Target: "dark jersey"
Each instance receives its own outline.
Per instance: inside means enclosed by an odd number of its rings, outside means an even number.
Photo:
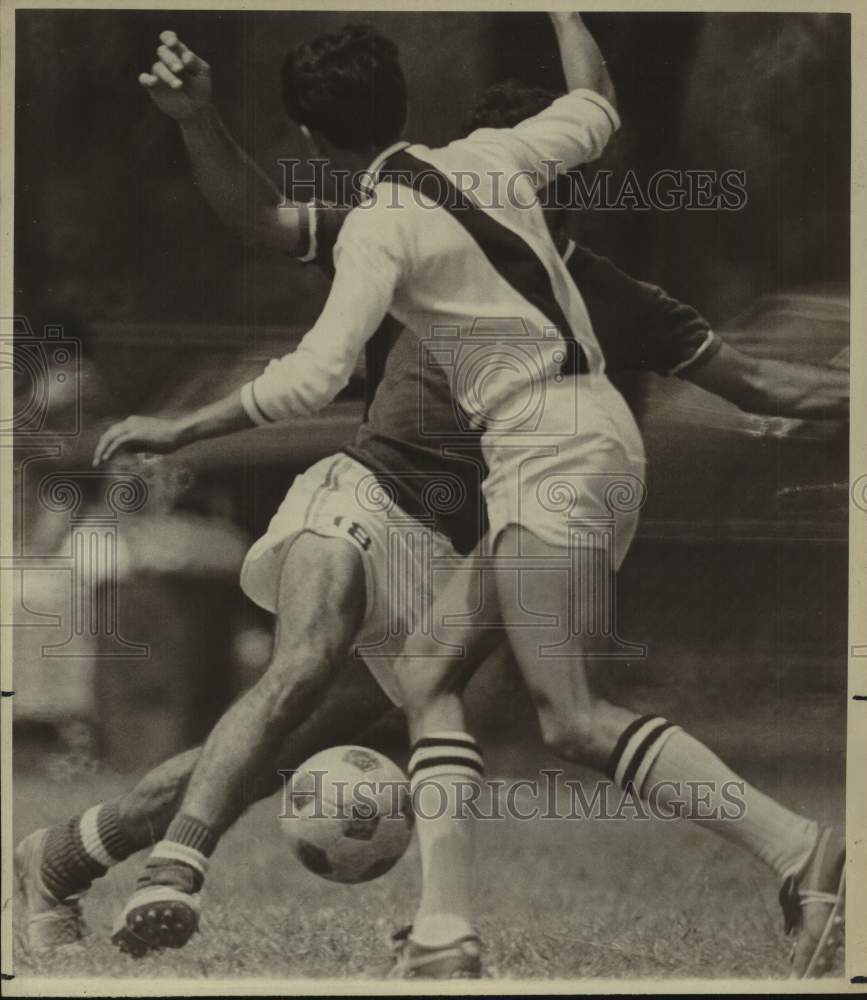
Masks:
[[[419,338],[389,317],[366,346],[366,415],[355,436],[342,450],[373,472],[406,513],[422,518],[449,537],[459,552],[469,552],[485,530],[485,510],[480,488],[486,472],[481,450],[481,432],[469,424],[452,395],[448,373],[432,362],[430,352],[423,352]],[[609,374],[631,371],[682,374],[710,359],[722,345],[698,311],[668,296],[661,288],[629,277],[609,260],[571,242],[564,254],[567,267],[582,295]],[[329,208],[321,213],[307,259],[315,259],[329,274],[334,272],[331,255],[344,209]]]
[[[695,309],[672,298],[660,287],[632,278],[610,261],[571,241],[564,254],[568,269],[586,304],[593,328],[605,358],[606,372],[613,375],[630,371],[648,371],[663,375],[682,374],[710,359],[721,348],[721,341],[711,331],[708,323]]]

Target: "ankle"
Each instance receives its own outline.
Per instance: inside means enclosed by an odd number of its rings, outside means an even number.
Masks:
[[[164,839],[155,845],[138,882],[139,888],[157,885],[169,886],[187,894],[197,893],[204,883],[210,857],[217,844],[217,835],[207,824],[192,816],[181,814],[170,823]]]

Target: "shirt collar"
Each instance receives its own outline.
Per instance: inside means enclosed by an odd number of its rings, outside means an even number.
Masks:
[[[362,176],[360,187],[361,192],[366,196],[371,196],[376,185],[379,179],[379,174],[386,160],[395,153],[406,148],[411,144],[407,141],[398,141],[388,147],[377,155]]]

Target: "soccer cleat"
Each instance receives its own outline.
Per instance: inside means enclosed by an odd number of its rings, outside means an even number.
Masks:
[[[813,978],[821,976],[827,972],[843,939],[845,890],[845,841],[839,832],[830,827],[821,831],[811,857],[800,876],[787,878],[780,891],[780,901],[784,914],[786,933],[798,933],[792,951],[792,978]]]
[[[14,853],[14,868],[22,908],[25,940],[32,953],[43,953],[60,949],[67,950],[79,944],[88,931],[82,915],[78,898],[58,899],[46,888],[41,876],[41,869],[48,829],[42,828],[30,834],[19,843]]]
[[[394,954],[392,964],[386,974],[386,978],[421,978],[442,980],[447,979],[479,978],[481,974],[481,944],[477,935],[466,935],[445,946],[429,947],[414,941],[411,937],[412,927],[408,926],[392,935],[391,944]]]
[[[161,885],[147,885],[136,890],[130,898],[117,921],[111,936],[112,942],[123,952],[136,958],[142,957],[150,951],[166,948],[182,948],[198,928],[200,909],[200,897],[198,893],[192,894],[183,892],[171,886]]]

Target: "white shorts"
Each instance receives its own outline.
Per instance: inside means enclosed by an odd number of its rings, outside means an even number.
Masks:
[[[483,484],[492,540],[509,524],[522,525],[547,544],[567,548],[582,545],[607,548],[613,569],[619,569],[634,537],[640,509],[646,496],[644,450],[640,432],[624,399],[603,375],[584,375],[546,384],[544,397],[531,422],[524,407],[518,431],[485,432],[481,441],[489,472]]]
[[[273,614],[276,610],[279,581],[287,548],[305,530],[325,537],[344,538],[360,550],[366,579],[365,614],[354,643],[354,654],[363,659],[380,686],[395,704],[401,704],[392,666],[407,636],[426,624],[425,617],[430,612],[433,581],[437,566],[448,566],[458,556],[448,538],[406,514],[384,493],[371,471],[347,455],[339,454],[323,459],[295,479],[268,528],[267,532],[252,545],[241,568],[241,588],[253,601]]]

